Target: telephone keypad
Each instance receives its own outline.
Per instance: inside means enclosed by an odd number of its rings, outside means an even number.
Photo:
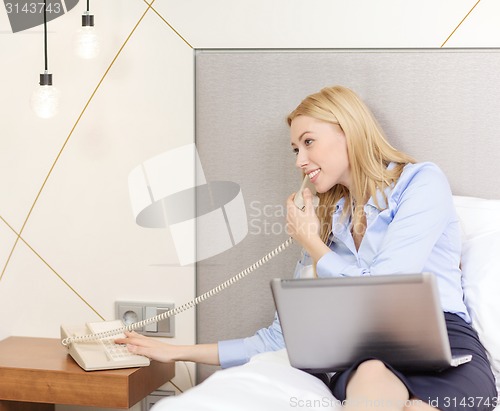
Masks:
[[[101,341],[104,346],[106,353],[110,359],[115,361],[128,359],[133,355],[128,350],[125,344],[115,344],[112,339],[102,339]]]

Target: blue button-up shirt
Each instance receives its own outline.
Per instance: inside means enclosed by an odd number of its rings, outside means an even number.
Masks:
[[[433,272],[436,276],[443,311],[457,314],[469,323],[470,318],[464,303],[460,269],[461,241],[461,233],[460,224],[453,203],[451,191],[446,177],[434,163],[407,164],[396,185],[386,188],[387,202],[379,194],[378,203],[382,210],[376,207],[374,199],[370,198],[364,208],[367,219],[367,229],[357,251],[351,233],[351,220],[342,216],[344,198],[338,202],[332,220],[332,231],[328,244],[331,251],[319,259],[316,268],[318,277],[355,276]],[[259,330],[254,336],[243,339],[222,341],[218,343],[220,364],[224,368],[245,363],[254,355],[261,352],[277,350],[285,347],[279,320],[276,314],[274,321],[270,327]],[[302,277],[313,262],[305,251],[297,264],[294,277]]]

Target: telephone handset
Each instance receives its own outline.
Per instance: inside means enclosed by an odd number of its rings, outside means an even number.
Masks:
[[[128,325],[124,324],[121,320],[87,323],[85,328],[61,325],[61,343],[68,348],[69,353],[85,371],[146,366],[151,362],[146,357],[129,353],[126,347],[114,343],[114,339],[122,337],[124,332],[139,329],[149,324],[161,321],[194,307],[201,302],[217,294],[251,273],[287,248],[294,240],[290,236],[287,240],[255,263],[211,290],[180,306],[148,319]],[[295,204],[301,211],[305,207],[302,195],[305,186],[309,187],[313,195],[313,203],[316,207],[319,201],[313,185],[309,180],[309,176],[305,176],[301,186],[294,199]]]
[[[319,198],[316,194],[316,190],[315,187],[308,176],[306,175],[303,180],[303,181],[299,190],[295,195],[294,200],[295,206],[301,210],[305,209],[305,202],[303,196],[303,191],[307,186],[311,192],[313,196],[313,206],[316,208],[319,204]]]

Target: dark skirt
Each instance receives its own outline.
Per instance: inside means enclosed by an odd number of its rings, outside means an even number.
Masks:
[[[452,354],[472,354],[472,361],[457,367],[451,367],[441,372],[423,373],[400,372],[387,364],[386,365],[406,386],[412,398],[420,399],[441,410],[471,411],[476,410],[492,410],[498,403],[495,382],[485,350],[473,328],[457,315],[445,312],[445,317]],[[346,370],[335,374],[330,381],[329,386],[335,398],[341,401],[345,400],[347,381],[362,361],[358,362]]]

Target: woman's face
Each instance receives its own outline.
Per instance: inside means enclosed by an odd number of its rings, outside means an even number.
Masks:
[[[296,166],[302,169],[310,178],[318,193],[324,193],[337,184],[341,184],[349,188],[351,182],[346,139],[344,133],[339,125],[326,122],[304,115],[299,115],[291,122],[291,143],[293,150],[296,154]]]

